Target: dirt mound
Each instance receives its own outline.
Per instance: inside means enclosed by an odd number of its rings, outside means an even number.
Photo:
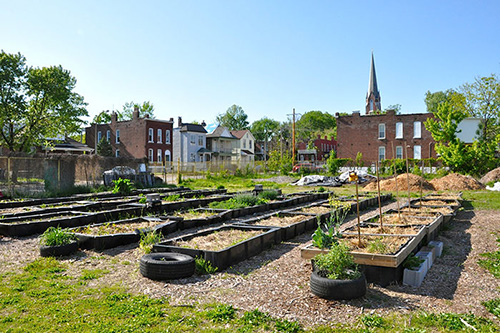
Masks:
[[[433,185],[435,189],[439,191],[444,190],[458,191],[465,190],[472,190],[483,189],[485,186],[475,179],[469,176],[460,175],[460,174],[453,173],[438,179],[431,180],[431,184]]]
[[[500,181],[500,167],[495,169],[494,169],[489,172],[483,176],[480,180],[481,183],[486,185],[487,183],[491,182],[495,182]]]
[[[420,187],[422,182],[422,190],[429,190],[433,191],[434,189],[433,185],[421,177],[413,174],[409,174],[410,191],[415,192],[420,191]],[[396,183],[394,177],[386,179],[380,181],[380,191],[396,191]],[[398,191],[408,191],[408,185],[407,174],[406,173],[397,176],[397,185]],[[370,183],[364,187],[365,190],[372,191],[377,191],[377,181]]]

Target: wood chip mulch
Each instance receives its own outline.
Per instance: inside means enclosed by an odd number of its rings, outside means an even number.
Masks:
[[[185,305],[201,303],[220,302],[232,305],[239,309],[250,310],[258,309],[275,317],[298,321],[306,327],[336,322],[349,323],[356,322],[361,314],[371,314],[410,313],[416,310],[435,312],[472,313],[497,321],[480,302],[500,297],[499,280],[478,265],[480,253],[497,251],[496,239],[500,230],[500,216],[497,211],[459,211],[451,223],[451,228],[441,233],[438,239],[444,243],[444,255],[437,259],[425,278],[423,284],[418,288],[396,284],[384,288],[370,284],[366,295],[360,299],[349,301],[329,301],[318,298],[310,292],[309,283],[311,268],[310,261],[300,258],[300,248],[311,242],[310,233],[294,238],[226,270],[210,276],[198,276],[167,282],[152,281],[140,275],[138,262],[143,253],[136,245],[124,246],[100,252],[85,250],[65,260],[69,267],[67,272],[68,276],[81,277],[83,269],[105,269],[110,272],[95,280],[89,281],[89,287],[120,285],[132,292],[157,297],[167,297],[172,305]],[[36,237],[13,238],[3,237],[0,241],[0,273],[11,271],[20,271],[24,265],[39,257]],[[362,217],[367,218],[376,214],[379,209],[374,209]],[[357,221],[352,217],[344,226],[353,226]],[[394,208],[392,203],[384,208]]]

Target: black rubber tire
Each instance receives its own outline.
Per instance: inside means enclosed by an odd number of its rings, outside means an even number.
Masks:
[[[153,253],[144,255],[140,260],[140,271],[143,276],[155,280],[170,280],[188,277],[194,274],[195,270],[195,262],[194,258],[188,255],[184,254],[168,252],[161,253]]]
[[[78,242],[75,241],[65,245],[57,246],[40,246],[40,255],[43,257],[53,257],[66,256],[71,254],[77,251],[78,249]]]
[[[366,280],[364,274],[359,278],[354,280],[335,280],[322,277],[313,271],[311,275],[310,286],[312,293],[321,298],[339,300],[348,300],[363,297],[366,292]]]

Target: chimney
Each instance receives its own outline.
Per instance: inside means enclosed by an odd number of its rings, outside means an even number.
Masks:
[[[111,123],[116,123],[117,121],[117,114],[114,110],[111,115]]]
[[[133,120],[135,120],[139,119],[139,108],[136,104],[134,107],[133,116]]]
[[[205,121],[203,120],[201,124],[203,127],[206,127],[207,125]]]
[[[182,117],[179,116],[178,119],[178,127],[181,127],[183,123],[182,122]]]
[[[172,122],[173,124],[174,119],[171,117],[169,120],[169,122]]]
[[[317,136],[318,139],[321,139],[321,135],[319,133]]]

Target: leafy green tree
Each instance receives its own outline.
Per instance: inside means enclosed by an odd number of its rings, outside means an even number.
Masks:
[[[424,124],[426,128],[432,135],[436,143],[435,149],[439,155],[439,159],[453,171],[461,173],[479,175],[483,174],[496,166],[498,162],[494,155],[498,140],[494,140],[486,141],[482,139],[474,141],[472,145],[467,145],[456,137],[457,129],[459,123],[468,116],[467,112],[461,107],[452,106],[449,102],[443,102],[438,105],[433,118],[428,118]]]
[[[329,133],[331,137],[335,135],[336,125],[336,121],[335,117],[327,112],[317,111],[310,111],[302,115],[300,119],[296,123],[296,140],[300,140],[305,141],[314,140],[318,134],[324,135]]]
[[[150,101],[144,101],[142,104],[131,102],[123,104],[122,112],[118,112],[118,120],[129,120],[133,118],[133,112],[135,107],[139,107],[139,117],[141,118],[148,117],[152,119],[156,118],[155,117],[154,112],[155,111],[154,106]]]
[[[249,123],[247,119],[248,117],[241,106],[240,106],[234,104],[227,109],[225,113],[220,114],[216,117],[216,121],[220,126],[228,128],[230,130],[244,130],[249,128]]]
[[[109,111],[104,110],[102,111],[96,115],[94,117],[92,121],[93,124],[107,124],[111,122],[111,115],[109,112]]]
[[[470,116],[477,117],[482,119],[482,126],[481,133],[482,139],[488,141],[495,140],[496,136],[500,133],[500,84],[499,77],[493,73],[490,77],[477,77],[473,83],[466,83],[459,88],[459,90],[465,99],[465,108]]]
[[[449,89],[445,91],[439,91],[431,93],[430,90],[426,92],[424,101],[425,101],[427,109],[427,112],[431,112],[432,113],[437,112],[437,108],[440,103],[447,102],[452,103],[453,98],[451,97],[456,93],[453,89]]]
[[[111,157],[113,154],[112,147],[109,141],[108,141],[104,138],[102,138],[98,143],[97,147],[97,151],[98,155]]]
[[[252,123],[250,130],[253,135],[257,141],[264,142],[264,150],[268,152],[268,143],[274,136],[279,135],[278,129],[281,124],[277,121],[265,117]]]
[[[290,172],[292,170],[293,164],[292,158],[291,154],[287,151],[283,153],[282,157],[280,152],[276,150],[272,150],[269,154],[270,155],[269,160],[267,163],[267,167],[272,171],[278,171],[282,174],[286,174]]]
[[[77,132],[85,122],[79,118],[88,115],[83,97],[73,91],[77,80],[69,74],[71,73],[59,66],[36,68],[26,66],[26,58],[20,54],[9,54],[1,50],[0,55],[0,144],[12,151],[19,151],[30,152],[34,146],[44,144],[47,137],[55,137],[59,135],[67,135]]]

